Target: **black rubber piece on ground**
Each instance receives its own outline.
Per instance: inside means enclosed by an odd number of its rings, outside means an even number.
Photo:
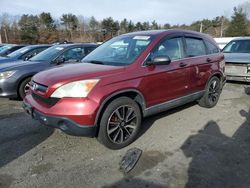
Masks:
[[[129,172],[134,168],[138,161],[142,153],[142,150],[141,150],[137,148],[132,148],[128,150],[122,159],[120,163],[120,169],[124,174],[125,172],[125,174]]]

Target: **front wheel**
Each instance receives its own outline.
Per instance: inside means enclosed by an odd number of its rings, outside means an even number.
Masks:
[[[135,140],[140,128],[141,122],[141,112],[139,107],[137,103],[133,100],[127,97],[121,97],[112,101],[105,109],[100,121],[100,128],[97,139],[103,144],[107,147],[111,149],[120,149],[128,145]]]
[[[26,94],[29,90],[29,83],[31,79],[31,77],[24,79],[21,83],[19,87],[18,93],[20,98],[23,99],[24,99],[24,98]]]
[[[204,95],[199,101],[199,105],[203,107],[210,108],[215,107],[219,99],[222,87],[221,89],[221,83],[219,78],[214,76],[209,81],[206,87]]]

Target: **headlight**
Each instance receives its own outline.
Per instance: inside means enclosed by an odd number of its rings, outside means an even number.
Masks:
[[[93,79],[89,80],[85,80],[72,82],[67,84],[63,85],[54,91],[54,93],[50,96],[56,98],[70,97],[77,98],[86,97],[89,93],[94,87],[98,82],[100,80],[96,79]]]
[[[7,71],[5,72],[0,72],[0,79],[5,79],[10,77],[16,72],[14,71]]]

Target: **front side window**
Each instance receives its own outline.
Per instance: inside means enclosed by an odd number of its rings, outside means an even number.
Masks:
[[[81,60],[85,55],[85,51],[83,47],[82,48],[80,47],[75,47],[77,48],[72,48],[68,50],[66,50],[63,54],[59,56],[59,59],[63,59],[64,61],[77,60]]]
[[[186,51],[187,57],[194,57],[199,56],[206,55],[206,49],[204,43],[202,39],[194,38],[185,38],[186,42]]]
[[[128,65],[134,62],[134,61],[146,48],[150,43],[152,40],[152,36],[119,36],[121,37],[116,37],[106,42],[96,49],[91,53],[85,57],[82,61],[92,63],[94,63],[112,65],[119,66]]]
[[[159,56],[167,56],[172,60],[170,61],[181,59],[183,58],[183,51],[182,38],[180,37],[176,37],[178,38],[173,38],[164,40],[162,43],[160,43],[152,53],[153,58],[154,57]]]
[[[236,41],[232,41],[226,45],[226,46],[223,50],[224,53],[250,53],[250,40],[234,40]]]
[[[85,50],[85,55],[87,55],[95,49],[97,47],[86,47]]]

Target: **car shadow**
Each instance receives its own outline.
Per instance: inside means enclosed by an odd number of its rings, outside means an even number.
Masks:
[[[161,188],[166,187],[166,186],[152,182],[151,182],[144,180],[136,178],[124,178],[119,181],[112,184],[111,185],[103,186],[103,188],[127,188],[131,187],[142,188],[148,187],[149,188]]]
[[[250,95],[250,87],[244,87],[245,93],[246,95]]]
[[[139,138],[147,132],[154,123],[156,121],[159,119],[163,118],[170,115],[181,111],[191,107],[198,104],[196,103],[198,102],[192,102],[181,106],[165,111],[158,114],[147,117],[142,120],[142,125],[140,131],[139,131],[137,139]]]
[[[29,120],[25,117],[25,113],[21,112],[20,113],[16,113],[8,115],[1,115],[0,120],[0,168],[16,159],[32,149],[45,140],[54,132],[54,129],[48,127],[35,125],[33,120]]]
[[[188,181],[185,188],[208,187],[218,188],[229,187],[249,187],[250,183],[250,178],[249,180],[250,172],[250,108],[248,112],[241,110],[240,115],[246,119],[244,123],[237,130],[232,137],[228,137],[228,136],[222,133],[217,122],[213,121],[208,122],[203,129],[198,132],[198,134],[189,137],[184,143],[181,148],[185,156],[192,159],[189,165],[188,174]]]

